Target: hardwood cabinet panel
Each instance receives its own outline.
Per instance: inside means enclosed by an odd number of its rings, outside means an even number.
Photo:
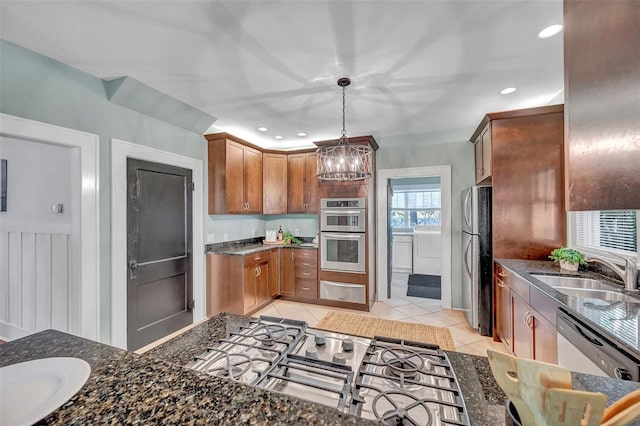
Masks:
[[[207,280],[206,291],[206,308],[208,317],[214,316],[224,312],[242,315],[244,311],[243,274],[244,270],[242,259],[236,256],[230,256],[211,254],[206,255],[207,262],[206,271]]]
[[[281,253],[280,264],[280,287],[279,294],[285,296],[294,296],[294,285],[295,281],[294,274],[294,253],[297,249],[283,248]]]
[[[533,358],[533,335],[532,324],[533,320],[529,304],[516,295],[512,293],[513,329],[513,352],[516,356],[529,359]]]
[[[263,156],[263,214],[283,214],[287,213],[287,169],[288,167],[286,154],[281,154],[265,153]]]
[[[318,299],[318,281],[314,279],[296,279],[295,286],[295,296],[308,299]]]
[[[271,299],[270,294],[270,289],[269,276],[270,266],[268,262],[266,262],[257,266],[257,271],[258,273],[256,283],[256,295],[257,303],[260,305],[267,301]]]
[[[563,122],[562,105],[529,109],[526,115],[491,120],[492,170],[492,196],[493,258],[545,259],[554,248],[565,245],[566,220],[564,208],[563,165]]]
[[[259,151],[245,146],[244,153],[244,171],[245,175],[244,190],[244,196],[246,207],[245,213],[250,213],[257,214],[262,213],[263,189],[262,174],[263,176],[262,165],[262,153]]]
[[[304,212],[304,187],[305,165],[305,154],[290,154],[288,157],[288,172],[287,176],[288,184],[287,203],[288,213],[295,213]]]
[[[566,200],[567,210],[574,211],[595,210],[640,209],[640,174],[637,169],[640,164],[640,104],[638,90],[640,86],[640,42],[638,31],[640,24],[640,6],[637,0],[595,1],[564,0],[564,64],[565,76]]]
[[[257,307],[258,303],[257,294],[257,289],[258,266],[246,266],[244,269],[244,280],[243,284],[244,292],[244,314],[252,310]]]
[[[244,209],[245,204],[243,188],[245,187],[244,172],[244,146],[229,141],[226,145],[226,175],[226,209],[228,213],[244,213]]]
[[[225,133],[206,135],[208,142],[209,214],[242,214],[251,213],[258,214],[262,212],[262,152],[236,140],[237,139]]]
[[[488,122],[481,132],[474,141],[475,163],[475,180],[476,184],[487,183],[491,183],[492,169],[492,156],[491,133],[491,122]]]
[[[537,360],[557,364],[557,331],[555,325],[546,320],[536,312],[534,310],[533,333],[534,359]]]
[[[287,207],[289,213],[313,213],[318,211],[318,181],[316,173],[316,154],[312,152],[310,153],[289,154],[288,159],[288,174],[287,178],[288,184],[288,190]]]
[[[509,288],[499,276],[495,276],[495,301],[496,311],[495,316],[496,332],[498,336],[503,342],[510,352],[513,352],[512,339],[512,332],[511,328],[513,320],[511,306],[511,292]]]
[[[305,212],[310,213],[318,212],[318,186],[319,184],[317,176],[317,157],[315,153],[307,153],[305,156],[305,201],[306,205]]]
[[[526,282],[513,274],[509,274],[507,284],[510,288],[513,293],[518,295],[525,301],[529,304],[530,285]]]
[[[279,292],[280,270],[280,251],[276,249],[274,250],[270,250],[269,262],[268,283],[268,299],[272,299],[278,296]]]

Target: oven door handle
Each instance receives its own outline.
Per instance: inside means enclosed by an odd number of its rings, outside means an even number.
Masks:
[[[335,239],[347,239],[351,240],[360,239],[364,238],[364,233],[334,233],[330,234],[326,233],[323,236],[328,239],[328,238]]]
[[[362,209],[360,210],[323,210],[321,211],[325,214],[338,215],[358,215],[364,212],[363,211]]]

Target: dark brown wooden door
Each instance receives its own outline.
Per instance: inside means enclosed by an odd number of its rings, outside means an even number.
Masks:
[[[270,299],[277,297],[278,294],[280,267],[280,254],[278,250],[271,250],[269,254],[269,271],[268,276],[269,284],[268,282],[269,293],[268,295]]]
[[[286,296],[294,296],[294,252],[296,249],[287,248],[283,248],[281,252],[280,267],[281,265],[280,278],[280,287],[279,294]]]
[[[287,205],[289,213],[305,213],[305,189],[304,185],[305,175],[306,159],[304,154],[292,154],[288,156],[288,171],[287,178],[288,184],[287,188],[288,192],[287,197]]]
[[[134,159],[127,159],[127,247],[128,267],[127,300],[127,349],[135,350],[184,327],[193,322],[193,295],[192,208],[193,183],[191,170]]]
[[[263,214],[287,214],[287,154],[282,154],[263,153]]]
[[[244,149],[244,185],[246,209],[244,212],[258,214],[262,213],[263,189],[262,179],[263,175],[262,152],[246,147]]]
[[[265,262],[257,266],[258,272],[256,288],[257,290],[257,301],[258,305],[263,303],[270,299],[269,276],[270,267],[269,262]]]
[[[244,164],[244,146],[227,140],[226,153],[226,179],[225,183],[226,193],[227,213],[245,213],[245,208],[244,189],[245,185]]]

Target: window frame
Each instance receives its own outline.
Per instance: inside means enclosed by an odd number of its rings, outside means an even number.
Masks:
[[[411,232],[414,227],[393,227],[393,212],[403,212],[404,220],[404,225],[408,224],[409,219],[408,217],[410,212],[425,212],[434,211],[439,213],[439,221],[438,225],[442,225],[442,191],[440,187],[436,188],[432,188],[409,190],[399,190],[393,195],[400,194],[405,194],[414,193],[437,192],[440,194],[440,208],[405,208],[407,207],[397,208],[393,208],[393,201],[391,201],[390,216],[389,221],[392,232]],[[407,200],[405,197],[405,206]]]
[[[577,239],[577,212],[569,211],[567,213],[567,242],[568,246],[576,249],[582,252],[587,257],[596,256],[607,260],[618,265],[624,266],[623,256],[627,258],[633,258],[632,256],[619,254],[618,252],[608,250],[595,248],[591,246],[583,246],[578,244]],[[637,235],[640,235],[640,210],[636,210],[636,229],[639,231]],[[640,241],[636,241],[638,248],[636,254],[635,261],[640,264]]]

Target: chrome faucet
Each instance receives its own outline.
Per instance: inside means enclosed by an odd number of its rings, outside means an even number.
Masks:
[[[619,257],[620,259],[625,261],[625,266],[624,270],[610,261],[596,257],[586,258],[586,262],[594,262],[602,264],[612,269],[623,280],[626,290],[638,290],[638,266],[635,261],[627,258]]]

